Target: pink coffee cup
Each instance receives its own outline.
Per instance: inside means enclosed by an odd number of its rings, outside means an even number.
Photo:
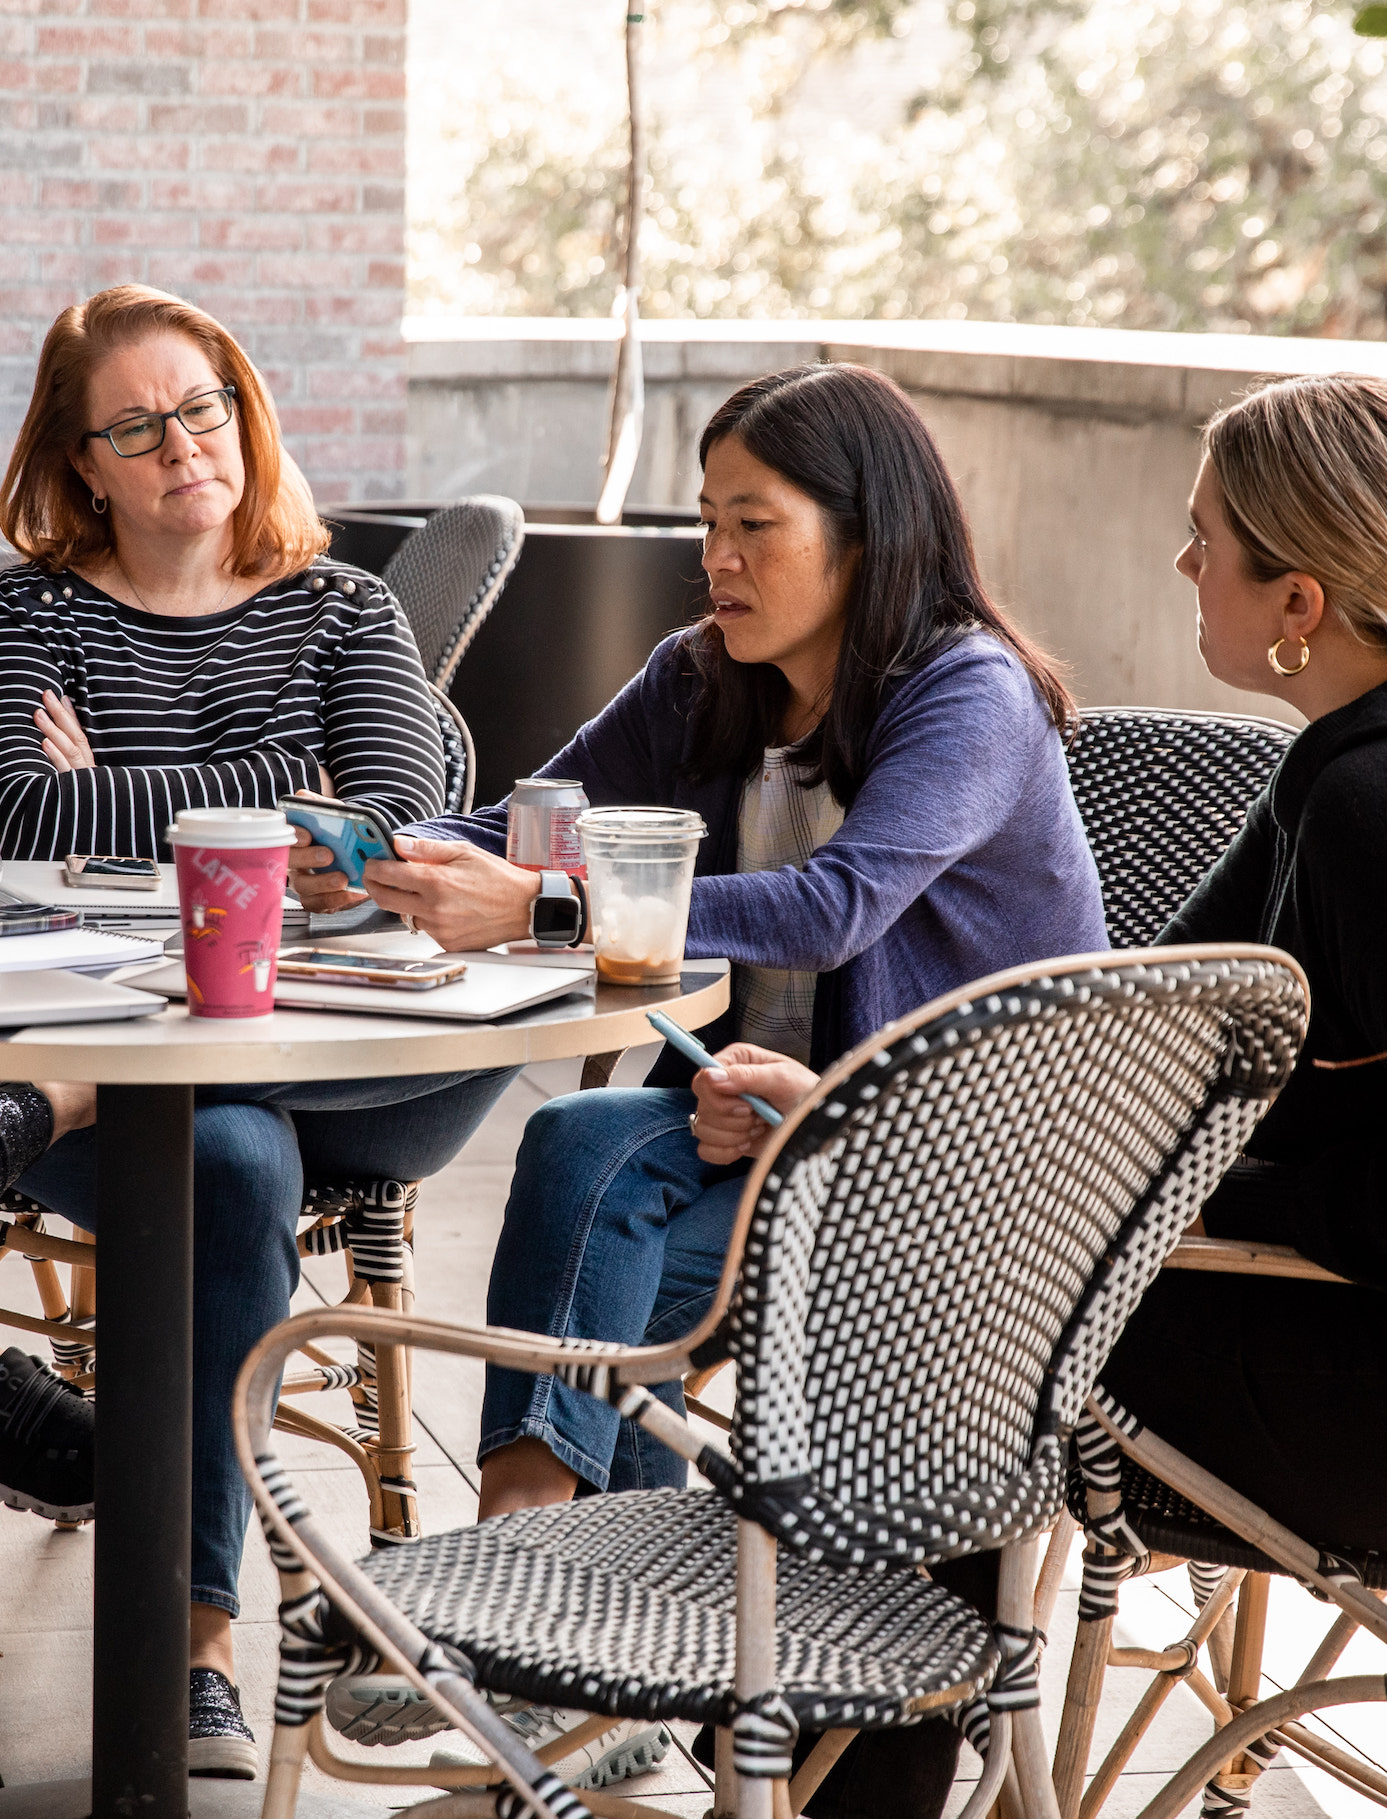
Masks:
[[[211,808],[182,810],[167,835],[175,852],[190,1016],[237,1019],[264,1017],[272,1012],[287,874],[287,852],[295,837],[281,810]]]

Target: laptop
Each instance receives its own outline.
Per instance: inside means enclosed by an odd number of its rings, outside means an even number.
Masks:
[[[5,861],[0,867],[0,893],[13,900],[83,911],[88,925],[108,928],[134,928],[147,924],[177,927],[180,918],[176,875],[173,863],[162,863],[160,882],[155,890],[104,890],[73,887],[65,883],[65,869],[59,861]],[[285,895],[285,926],[306,926],[307,915],[296,898]]]
[[[300,978],[277,978],[274,995],[276,1007],[488,1022],[594,986],[594,965],[566,967],[469,958],[466,974],[460,980],[428,990],[345,985]],[[184,970],[181,960],[140,973],[139,988],[180,998],[187,995]]]
[[[164,998],[68,971],[28,971],[0,976],[0,1027],[6,1028],[113,1021],[155,1015],[167,1006]]]

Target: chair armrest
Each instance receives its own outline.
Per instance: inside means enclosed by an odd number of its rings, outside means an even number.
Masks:
[[[1323,1268],[1288,1246],[1239,1240],[1218,1239],[1201,1236],[1187,1236],[1181,1240],[1167,1258],[1164,1267],[1246,1275],[1284,1277],[1347,1284],[1347,1279]]]
[[[368,1345],[394,1344],[484,1359],[504,1367],[539,1374],[564,1373],[570,1382],[605,1399],[607,1383],[629,1385],[680,1380],[693,1366],[687,1354],[665,1347],[637,1347],[583,1340],[564,1340],[513,1329],[455,1324],[366,1305],[344,1304],[298,1314],[281,1323],[261,1340],[251,1356],[263,1362],[272,1358],[281,1365],[306,1340],[343,1336]]]

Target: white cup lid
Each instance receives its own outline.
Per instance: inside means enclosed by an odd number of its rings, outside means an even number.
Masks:
[[[283,812],[277,809],[212,807],[179,810],[175,825],[167,830],[166,837],[174,846],[252,848],[276,848],[294,845],[295,836]]]

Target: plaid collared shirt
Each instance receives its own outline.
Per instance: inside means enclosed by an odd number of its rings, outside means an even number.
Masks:
[[[806,790],[797,783],[794,766],[787,762],[789,748],[766,748],[761,765],[744,786],[740,805],[737,871],[741,873],[776,870],[789,865],[801,870],[815,851],[837,833],[845,814],[825,783]],[[789,1055],[808,1064],[817,974],[746,965],[735,968],[734,985],[738,1039]]]

